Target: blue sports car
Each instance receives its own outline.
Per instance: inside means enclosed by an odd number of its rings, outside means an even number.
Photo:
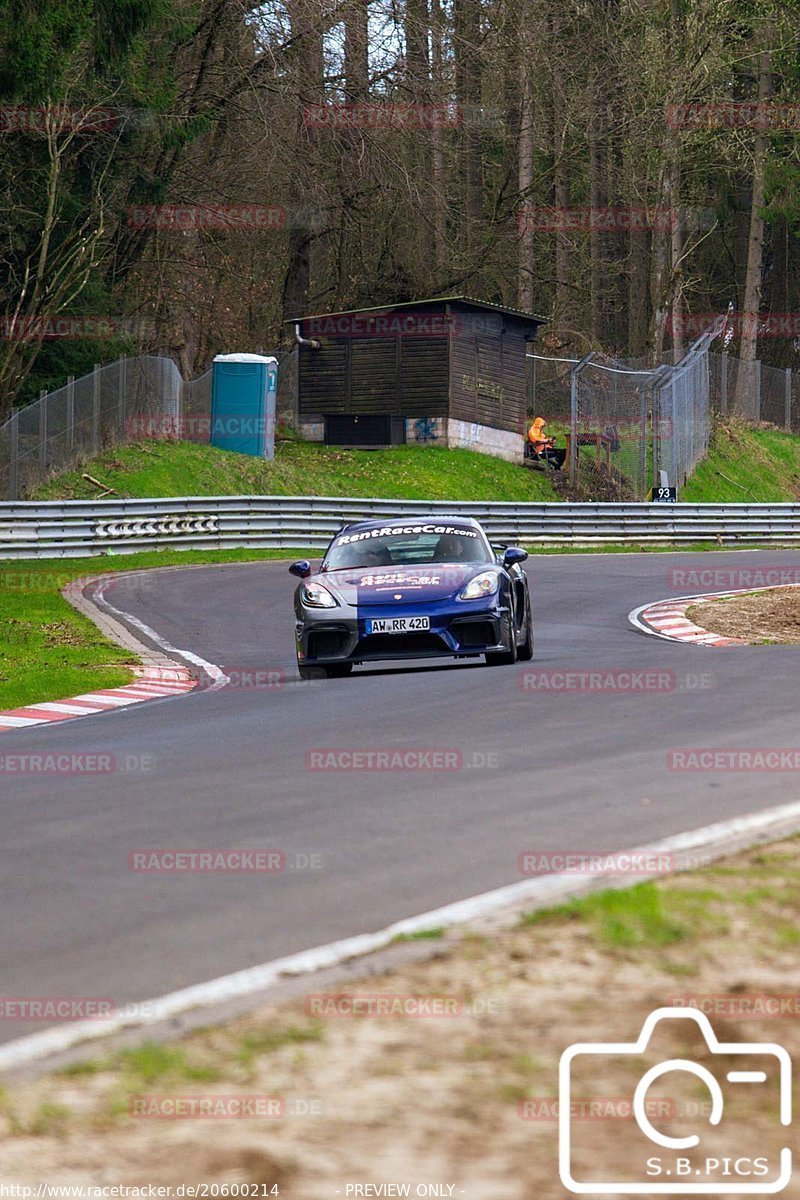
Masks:
[[[295,592],[297,662],[301,678],[348,675],[355,665],[381,660],[398,660],[428,657],[485,657],[487,664],[508,664],[533,658],[533,629],[528,580],[521,564],[528,556],[522,548],[507,546],[493,548],[481,526],[471,518],[436,516],[365,522],[346,526],[334,536],[316,573],[306,559],[295,563],[288,570],[302,580]]]

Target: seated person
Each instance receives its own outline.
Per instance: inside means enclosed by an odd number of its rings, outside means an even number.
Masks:
[[[372,569],[392,565],[393,560],[386,544],[380,540],[355,543],[343,548],[339,551],[339,557],[337,569],[346,568],[367,568]]]
[[[362,565],[372,568],[376,567],[392,565],[393,561],[391,554],[386,544],[380,541],[372,543],[368,543],[362,547],[362,552],[363,556]]]
[[[434,553],[433,561],[438,563],[479,561],[482,556],[482,548],[478,545],[471,545],[472,539],[454,534],[445,534],[439,537]]]
[[[544,460],[556,469],[562,469],[566,456],[566,450],[556,448],[554,438],[547,436],[545,432],[546,422],[542,417],[536,417],[528,431],[528,439],[533,456]]]

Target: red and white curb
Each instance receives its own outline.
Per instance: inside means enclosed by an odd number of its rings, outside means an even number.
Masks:
[[[712,632],[690,621],[685,614],[690,607],[739,595],[772,589],[756,589],[748,588],[725,592],[667,599],[641,606],[628,614],[630,622],[640,631],[666,640],[715,647],[722,647],[750,644],[744,639],[726,637]]]
[[[58,721],[64,721],[126,707],[142,702],[186,693],[194,689],[198,682],[187,669],[177,666],[146,666],[133,669],[136,681],[118,688],[94,691],[56,702],[40,702],[0,713],[0,732],[15,729],[25,728]]]

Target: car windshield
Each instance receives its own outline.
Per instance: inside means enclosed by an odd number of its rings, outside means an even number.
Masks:
[[[351,568],[371,568],[407,564],[448,563],[488,563],[494,561],[494,556],[482,533],[471,527],[440,524],[416,524],[404,526],[382,527],[343,533],[335,538],[324,560],[322,571],[329,571]]]

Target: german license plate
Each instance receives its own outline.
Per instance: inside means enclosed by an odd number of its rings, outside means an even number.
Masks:
[[[430,630],[430,618],[426,616],[415,616],[413,617],[405,617],[378,619],[367,619],[366,624],[366,634],[399,634],[409,632]]]

